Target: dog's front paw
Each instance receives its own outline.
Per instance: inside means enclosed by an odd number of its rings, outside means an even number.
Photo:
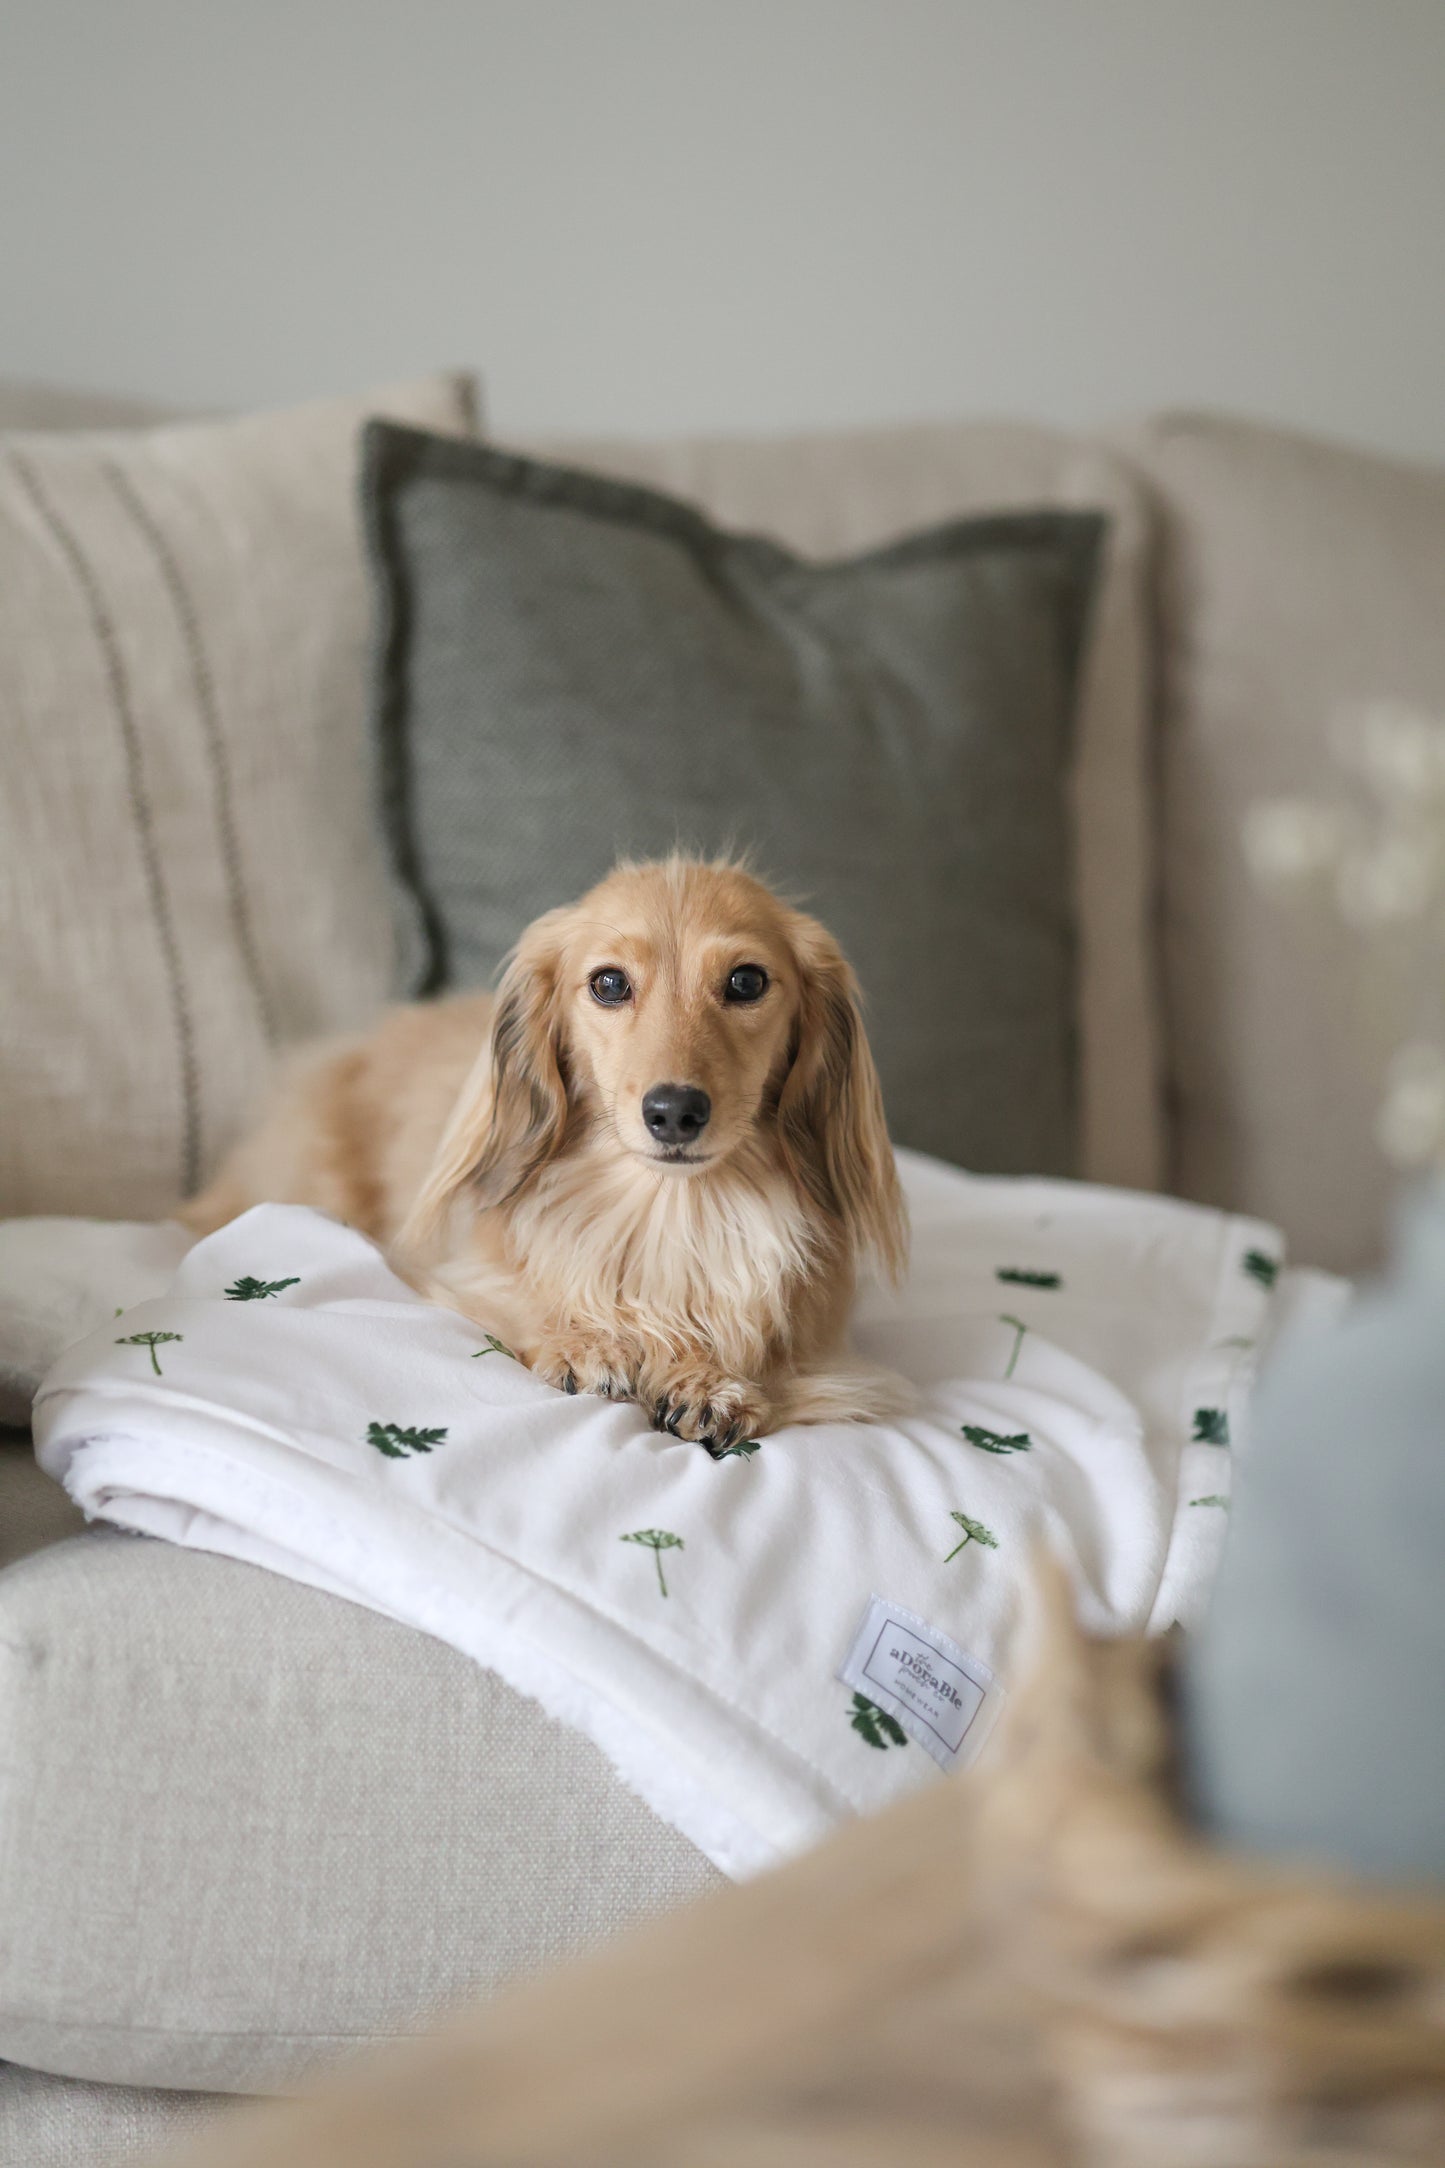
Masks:
[[[650,1410],[654,1427],[681,1439],[702,1444],[715,1455],[774,1426],[774,1414],[762,1390],[753,1382],[731,1377],[701,1364],[639,1381],[638,1396]]]
[[[618,1338],[579,1330],[562,1330],[545,1337],[526,1354],[530,1368],[547,1382],[567,1394],[589,1393],[620,1401],[636,1397],[636,1359]]]

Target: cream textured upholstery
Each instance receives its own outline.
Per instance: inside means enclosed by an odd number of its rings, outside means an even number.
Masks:
[[[0,710],[7,720],[6,787],[0,795],[0,1010],[8,1020],[0,1050],[0,1212],[159,1217],[216,1164],[286,1043],[367,1022],[392,989],[391,915],[373,831],[365,737],[370,604],[353,489],[358,427],[370,412],[464,433],[473,413],[469,380],[440,376],[365,397],[233,420],[113,431],[0,435]]]
[[[712,1871],[622,1789],[598,1755],[450,1652],[377,1617],[247,1568],[114,1535],[64,1541],[76,1519],[8,1443],[0,1444],[0,1562],[51,1544],[0,1574],[0,2058],[111,2085],[76,2085],[0,2064],[0,2168],[101,2168],[200,2109],[136,2086],[253,2090],[289,2085],[318,2057],[419,2025],[437,2002],[487,1987],[711,1884]],[[928,521],[1000,505],[1103,505],[1114,517],[1110,567],[1096,623],[1078,771],[1084,1115],[1087,1171],[1128,1185],[1155,1183],[1281,1222],[1297,1261],[1352,1268],[1374,1249],[1391,1183],[1369,1136],[1385,1045],[1350,1008],[1347,949],[1327,926],[1292,916],[1250,890],[1239,851],[1240,823],[1253,799],[1326,782],[1330,731],[1342,709],[1387,694],[1445,713],[1445,477],[1234,422],[1174,416],[1095,444],[1033,428],[972,424],[735,443],[553,443],[539,449],[697,497],[714,516],[818,553],[843,552]],[[147,1211],[175,1178],[175,1048],[160,1034],[113,1104],[63,1160],[32,1130],[7,1166],[13,1197],[44,1177],[54,1204]],[[134,418],[40,405],[32,390],[0,422],[64,427]],[[88,638],[71,603],[53,668],[70,673]],[[14,863],[25,830],[10,834],[2,879],[43,884],[47,871]],[[114,1026],[131,1012],[107,983],[96,1014]],[[151,1016],[157,989],[148,982],[123,996]],[[361,683],[354,645],[341,678]],[[362,974],[347,1001],[373,998]]]
[[[1445,476],[1270,429],[1203,416],[1157,419],[1133,440],[1161,511],[1159,756],[1162,794],[1158,822],[1164,997],[1173,1141],[1171,1184],[1190,1197],[1259,1214],[1284,1226],[1296,1261],[1350,1271],[1375,1253],[1394,1179],[1371,1136],[1390,1044],[1381,1013],[1365,1001],[1359,949],[1322,911],[1291,909],[1261,896],[1244,869],[1240,839],[1246,808],[1262,796],[1337,791],[1341,779],[1329,751],[1334,727],[1379,697],[1401,699],[1445,719]]]
[[[211,2124],[230,2104],[222,2098],[200,2094],[82,2083],[0,2062],[0,2168],[120,2168],[120,2164],[149,2159],[161,2147],[189,2139]]]
[[[639,1917],[722,1884],[716,1870],[622,1786],[598,1750],[449,1648],[360,1608],[249,1566],[99,1530],[35,1553],[7,1571],[0,1608],[0,2057],[63,2075],[120,2083],[256,2091],[285,2089],[322,2059],[417,2028],[439,2008],[579,1949]]]

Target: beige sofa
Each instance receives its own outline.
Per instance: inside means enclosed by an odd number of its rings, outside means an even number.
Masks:
[[[453,1653],[369,1613],[241,1566],[111,1533],[76,1534],[76,1516],[15,1439],[0,1455],[0,2168],[112,2162],[223,2107],[222,2095],[286,2088],[319,2061],[421,2025],[437,2005],[479,1992],[713,1885],[716,1872],[623,1789],[597,1753]],[[1256,795],[1320,784],[1335,717],[1381,694],[1445,711],[1445,479],[1280,433],[1210,418],[1166,417],[1100,442],[981,424],[756,443],[567,446],[570,456],[692,492],[722,517],[822,551],[988,503],[1105,503],[1114,521],[1108,584],[1091,655],[1079,788],[1086,1168],[1098,1178],[1159,1184],[1280,1222],[1296,1259],[1354,1270],[1375,1252],[1392,1183],[1369,1138],[1385,1045],[1351,1019],[1352,959],[1339,934],[1280,913],[1251,893],[1238,851],[1242,813]],[[0,425],[79,426],[101,417],[42,395],[0,409]]]

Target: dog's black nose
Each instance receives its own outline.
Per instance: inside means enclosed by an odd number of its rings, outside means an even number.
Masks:
[[[641,1102],[643,1121],[656,1142],[669,1146],[687,1145],[695,1141],[710,1120],[711,1104],[708,1094],[699,1088],[673,1084],[663,1084],[651,1088]]]

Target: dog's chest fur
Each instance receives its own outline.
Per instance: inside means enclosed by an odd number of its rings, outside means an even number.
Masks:
[[[784,1173],[761,1158],[739,1157],[718,1170],[687,1177],[664,1173],[612,1153],[582,1151],[551,1163],[510,1210],[506,1244],[515,1268],[545,1309],[602,1330],[638,1325],[649,1338],[710,1345],[725,1364],[746,1371],[785,1341],[798,1284],[816,1261],[816,1233],[802,1200]]]

